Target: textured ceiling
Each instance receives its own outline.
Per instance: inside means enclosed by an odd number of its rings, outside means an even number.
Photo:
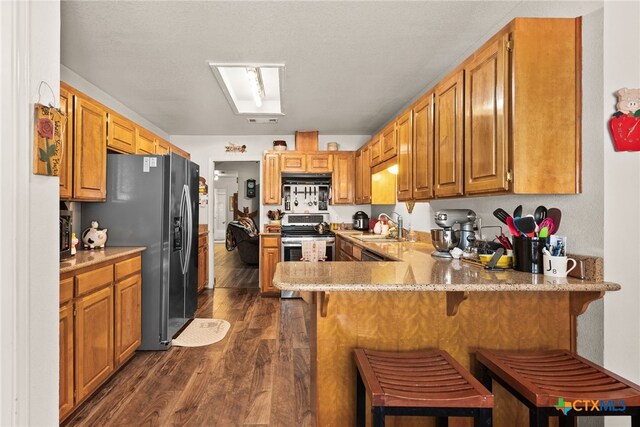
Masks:
[[[62,1],[61,59],[64,65],[170,134],[196,135],[289,134],[298,129],[317,129],[324,134],[372,134],[409,101],[460,61],[477,44],[514,16],[579,16],[595,9],[601,3],[563,2],[434,2],[430,1],[380,2],[202,2],[168,1],[162,2]],[[286,67],[284,81],[284,115],[277,125],[248,125],[245,117],[234,115],[207,64],[209,60],[220,62],[284,63]]]

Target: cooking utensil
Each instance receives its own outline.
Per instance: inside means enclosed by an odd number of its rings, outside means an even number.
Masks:
[[[504,253],[504,248],[501,247],[496,250],[491,259],[485,267],[485,269],[492,270],[504,270],[501,268],[495,268],[496,265]]]
[[[536,224],[540,225],[543,220],[547,217],[548,212],[546,208],[546,207],[541,205],[537,207],[534,213],[534,216]]]
[[[518,218],[522,216],[522,205],[518,205],[515,209],[513,213],[513,219]]]
[[[502,223],[507,224],[507,218],[511,216],[503,209],[501,208],[497,208],[493,213],[494,216],[502,222]]]
[[[547,226],[545,226],[541,228],[538,234],[538,237],[543,238],[547,238],[549,234],[549,230]]]
[[[553,228],[549,227],[549,233],[552,234],[556,234],[559,228],[562,216],[560,209],[556,208],[550,208],[548,211],[548,218],[551,218],[553,221]]]
[[[535,220],[533,216],[527,216],[519,218],[514,218],[514,224],[517,229],[521,232],[525,234],[529,237],[534,237],[535,235],[536,224]]]
[[[510,232],[513,236],[520,236],[521,233],[518,230],[515,226],[513,217],[509,216],[506,221],[506,223]]]
[[[298,206],[299,202],[298,201],[297,196],[296,194],[294,202],[294,206]]]

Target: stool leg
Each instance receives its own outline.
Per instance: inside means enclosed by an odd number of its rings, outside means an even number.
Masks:
[[[492,409],[478,409],[478,415],[474,419],[474,427],[492,427]]]
[[[384,427],[385,425],[385,420],[384,407],[380,407],[378,406],[372,408],[372,427]]]
[[[640,415],[633,415],[631,418],[631,426],[634,427],[640,427]]]
[[[548,427],[549,425],[549,418],[536,409],[530,409],[529,413],[530,415],[530,427]]]
[[[448,427],[448,417],[436,417],[436,427]]]
[[[562,416],[558,416],[559,423],[559,427],[576,427],[576,418],[574,417]]]
[[[492,378],[490,377],[488,369],[482,364],[481,363],[479,364],[480,368],[480,380],[483,385],[488,389],[486,390],[492,391]]]
[[[366,393],[364,384],[360,374],[359,370],[356,370],[356,427],[365,427],[366,423]]]

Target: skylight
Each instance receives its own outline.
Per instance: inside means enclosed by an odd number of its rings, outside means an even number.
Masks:
[[[220,85],[234,113],[240,115],[283,115],[282,102],[284,64],[223,64],[208,62],[209,66]]]

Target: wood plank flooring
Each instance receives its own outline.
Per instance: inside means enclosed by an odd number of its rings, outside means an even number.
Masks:
[[[214,245],[214,257],[216,284],[216,288],[259,288],[259,270],[258,266],[251,266],[243,263],[240,258],[237,252],[237,248],[230,252],[227,251],[223,242],[221,243],[216,242]]]
[[[217,289],[204,291],[200,296],[196,317],[212,317],[226,319],[232,324],[228,334],[222,341],[209,346],[192,348],[174,347],[165,352],[140,352],[110,380],[64,424],[70,426],[243,426],[314,426],[310,409],[309,358],[309,316],[307,304],[300,299],[282,300],[275,298],[262,298],[257,289]]]

